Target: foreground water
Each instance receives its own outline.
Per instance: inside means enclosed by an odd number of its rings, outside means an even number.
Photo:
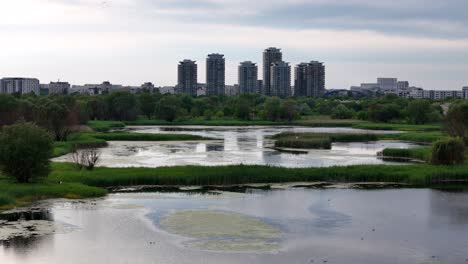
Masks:
[[[347,128],[320,128],[298,127],[215,127],[197,126],[175,127],[153,126],[151,127],[130,127],[129,131],[136,133],[165,133],[198,135],[216,139],[212,141],[170,142],[109,142],[109,146],[103,149],[99,165],[110,167],[153,167],[187,165],[200,165],[209,166],[242,164],[257,165],[267,165],[287,167],[323,167],[368,164],[399,164],[378,158],[376,154],[386,148],[410,148],[417,146],[413,144],[396,141],[384,141],[361,143],[334,143],[331,150],[307,150],[302,154],[280,151],[273,149],[273,141],[270,137],[285,131],[294,132],[327,133],[359,133],[363,134],[384,133],[396,133],[392,131],[376,131]],[[55,161],[71,161],[71,155],[57,158]]]
[[[0,263],[48,263],[227,263],[351,263],[371,264],[402,263],[468,263],[468,192],[455,193],[426,189],[365,190],[351,189],[281,189],[271,191],[251,190],[244,193],[218,192],[204,193],[115,193],[104,199],[72,202],[64,200],[47,201],[21,213],[0,215],[0,254]]]

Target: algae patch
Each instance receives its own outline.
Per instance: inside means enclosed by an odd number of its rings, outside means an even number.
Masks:
[[[268,251],[280,248],[278,241],[281,235],[280,231],[274,227],[258,219],[235,213],[207,210],[191,210],[176,212],[165,217],[160,221],[160,225],[169,232],[192,239],[183,244],[196,249],[219,251]]]

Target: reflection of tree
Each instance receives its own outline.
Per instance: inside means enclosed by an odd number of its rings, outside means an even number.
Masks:
[[[27,227],[26,230],[28,230],[22,235],[16,236],[4,241],[0,240],[0,246],[7,250],[13,250],[16,254],[23,255],[37,248],[40,243],[53,237],[49,235],[32,235],[27,233],[27,231],[34,232],[34,227]],[[52,213],[48,210],[36,210],[32,211],[22,211],[0,214],[0,220],[7,222],[3,224],[0,224],[0,228],[2,228],[2,225],[9,225],[19,221],[35,221],[39,220],[46,221],[54,221]]]
[[[25,221],[36,220],[40,220],[53,221],[53,216],[50,210],[35,210],[31,211],[22,211],[0,214],[0,220],[4,220],[10,222],[21,220],[27,220]]]
[[[447,192],[443,191],[433,190],[430,194],[430,225],[439,225],[447,223],[457,225],[468,225],[468,193],[456,192]]]
[[[0,246],[1,246],[6,250],[10,250],[14,252],[15,254],[23,256],[29,252],[30,252],[38,248],[41,243],[52,238],[52,236],[48,235],[46,236],[40,236],[20,237],[22,236],[12,238],[6,241],[0,241]]]

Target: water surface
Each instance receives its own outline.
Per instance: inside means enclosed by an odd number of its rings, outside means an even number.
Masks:
[[[378,131],[347,128],[278,127],[217,127],[195,126],[176,127],[153,126],[149,127],[128,127],[129,131],[136,133],[158,133],[191,134],[216,139],[211,141],[150,142],[109,142],[109,146],[103,149],[99,166],[116,167],[152,167],[190,165],[201,165],[208,166],[244,164],[253,165],[266,165],[288,167],[321,167],[369,164],[400,164],[395,162],[385,161],[377,157],[377,153],[386,148],[412,148],[418,145],[397,141],[384,141],[360,143],[333,143],[331,150],[307,150],[302,154],[280,151],[273,148],[274,142],[270,136],[283,132],[338,133],[360,133],[368,134],[397,133],[393,131]],[[54,160],[59,161],[70,161],[72,157],[68,155]]]
[[[361,190],[351,189],[286,189],[270,191],[251,190],[244,193],[214,192],[205,194],[195,193],[119,193],[110,195],[104,199],[73,202],[62,200],[48,201],[34,207],[45,210],[44,219],[59,227],[69,226],[66,232],[62,230],[28,237],[11,238],[0,243],[0,263],[61,263],[274,263],[359,263],[363,264],[388,263],[466,263],[468,258],[468,192],[455,193],[426,189]],[[254,235],[259,225],[262,229],[259,236],[275,247],[231,247],[230,241],[237,243],[235,230],[225,231],[200,229],[190,230],[191,219],[181,220],[174,216],[187,214],[187,212],[233,215],[251,227]],[[193,241],[216,239],[216,234],[228,234],[221,241],[223,247],[200,247]],[[0,235],[5,229],[4,222],[0,227]],[[179,233],[178,224],[185,229]],[[166,221],[179,221],[172,225]],[[22,221],[31,221],[30,217]]]

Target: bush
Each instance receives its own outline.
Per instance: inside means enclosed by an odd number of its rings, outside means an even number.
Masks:
[[[354,114],[354,112],[345,106],[341,104],[340,103],[332,112],[332,113],[331,117],[335,119],[349,119],[353,118]]]
[[[3,172],[7,175],[16,178],[18,182],[22,183],[27,182],[34,177],[38,177],[47,176],[50,171],[50,163],[49,159],[52,155],[52,141],[51,137],[47,131],[31,123],[18,123],[4,128],[0,134],[0,164]]]
[[[454,104],[450,107],[448,112],[446,116],[445,125],[448,134],[454,137],[459,137],[463,139],[466,145],[468,145],[468,102],[463,102]]]
[[[449,165],[460,164],[464,162],[464,150],[465,146],[463,140],[456,138],[448,138],[448,139],[437,141],[434,145],[432,150],[431,163],[438,165]]]

